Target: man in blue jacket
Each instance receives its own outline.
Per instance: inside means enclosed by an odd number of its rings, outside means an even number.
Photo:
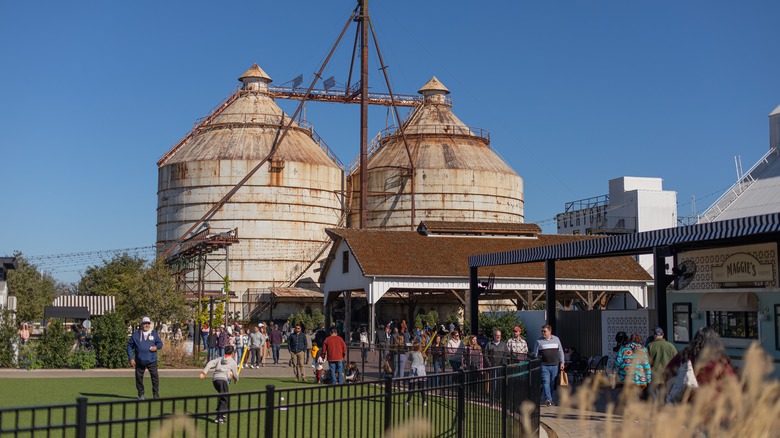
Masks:
[[[141,328],[132,334],[128,340],[127,349],[128,358],[131,366],[135,367],[136,386],[139,400],[144,400],[144,389],[143,378],[145,370],[148,369],[152,381],[153,395],[155,399],[159,398],[159,380],[157,360],[157,352],[163,345],[157,332],[151,329],[151,320],[147,317],[143,317],[141,323]]]

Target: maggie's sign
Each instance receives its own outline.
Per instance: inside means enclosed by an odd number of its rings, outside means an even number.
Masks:
[[[774,265],[768,264],[762,264],[752,255],[745,253],[738,253],[730,256],[719,266],[712,266],[712,280],[719,283],[734,282],[746,282],[769,281],[774,279],[772,269]]]

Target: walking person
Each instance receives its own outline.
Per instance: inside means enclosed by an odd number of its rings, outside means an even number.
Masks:
[[[510,359],[512,363],[522,362],[527,360],[528,352],[528,348],[526,340],[522,336],[522,329],[517,325],[513,330],[513,337],[507,342],[507,346],[510,355]]]
[[[257,326],[255,326],[249,336],[250,357],[246,368],[258,368],[258,364],[260,363],[260,346],[263,345],[264,347],[264,340],[261,339],[260,328]]]
[[[499,389],[500,387],[497,383],[501,372],[497,367],[501,367],[508,364],[509,356],[509,350],[506,343],[502,339],[502,332],[498,329],[493,330],[493,339],[486,343],[484,350],[485,361],[488,367],[495,368],[489,371],[489,377],[490,383],[488,391],[495,397],[500,397]]]
[[[235,337],[236,357],[236,361],[239,366],[241,365],[244,354],[248,352],[249,342],[249,336],[245,332],[244,328],[240,328],[237,335]]]
[[[203,346],[203,350],[208,350],[209,348],[208,342],[208,338],[211,332],[209,325],[207,323],[202,326],[201,331],[201,339]]]
[[[425,354],[422,350],[421,342],[414,342],[411,349],[410,358],[410,375],[416,378],[411,380],[405,405],[409,407],[413,394],[418,391],[421,394],[423,402],[423,406],[427,406],[426,381],[426,376],[425,365],[427,358]]]
[[[306,348],[304,364],[308,366],[309,360],[312,356],[312,348],[314,344],[314,332],[310,329],[307,330],[305,335],[306,337]]]
[[[229,393],[229,382],[232,380],[237,383],[239,379],[238,375],[237,364],[233,356],[234,350],[234,346],[226,346],[224,357],[220,357],[208,362],[201,373],[200,378],[204,380],[209,370],[214,369],[212,381],[214,387],[220,395],[217,406],[217,417],[214,423],[221,424],[226,422],[226,412],[229,408],[228,396],[223,395]]]
[[[647,350],[642,343],[642,337],[634,332],[620,349],[616,358],[615,366],[618,371],[619,381],[624,389],[636,387],[641,391],[641,399],[645,400],[647,395],[646,388],[652,381],[652,373]]]
[[[217,338],[217,345],[218,353],[219,357],[224,356],[225,352],[225,349],[228,344],[228,335],[226,330],[225,325],[221,325],[217,331],[218,340]]]
[[[453,329],[450,334],[450,338],[447,342],[447,351],[446,351],[452,371],[457,371],[462,368],[464,353],[464,345],[461,339],[461,335],[460,331]]]
[[[407,359],[406,346],[403,335],[399,333],[396,337],[393,352],[393,378],[404,377],[405,373],[405,368]]]
[[[218,333],[219,329],[217,327],[216,331],[211,331],[208,335],[207,344],[208,342],[208,360],[210,361],[217,357],[218,357],[218,345],[219,337]]]
[[[646,345],[650,362],[654,385],[662,384],[664,380],[663,374],[666,367],[671,360],[677,353],[676,347],[670,342],[664,340],[664,330],[660,327],[656,327],[653,331],[653,341]]]
[[[273,328],[269,334],[269,338],[271,346],[272,354],[273,361],[275,365],[279,363],[279,353],[283,339],[283,333],[279,329],[278,325],[274,324]]]
[[[433,366],[433,370],[434,374],[438,374],[443,373],[445,369],[446,359],[446,351],[444,346],[441,341],[441,335],[436,334],[432,344],[429,348],[430,353],[432,358]],[[438,376],[435,381],[435,383],[437,386],[441,384],[441,380]]]
[[[30,331],[27,323],[22,323],[22,324],[19,330],[18,329],[18,333],[20,340],[20,345],[25,345],[28,343],[30,336]]]
[[[141,328],[132,334],[128,340],[127,345],[127,354],[131,366],[135,368],[135,376],[138,399],[143,401],[145,392],[143,380],[145,371],[148,370],[151,378],[153,394],[154,399],[159,398],[159,380],[157,358],[157,351],[164,346],[157,332],[152,330],[151,325],[151,321],[149,317],[143,317],[141,321]]]
[[[296,324],[294,328],[293,333],[288,336],[288,344],[295,376],[297,381],[306,382],[304,365],[306,354],[306,345],[307,341],[306,336],[302,331],[302,328],[300,324]]]
[[[533,355],[541,359],[541,363],[543,394],[544,400],[542,405],[549,406],[553,406],[552,386],[558,375],[559,371],[563,371],[564,365],[564,354],[562,344],[559,338],[552,334],[552,329],[550,325],[544,325],[542,328],[542,335],[536,342]]]
[[[329,366],[332,384],[344,384],[344,362],[347,352],[346,342],[338,335],[338,329],[334,327],[331,330],[331,335],[323,341],[322,353],[328,362]]]

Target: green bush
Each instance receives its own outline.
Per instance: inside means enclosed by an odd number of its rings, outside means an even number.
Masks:
[[[126,350],[128,338],[123,316],[116,312],[111,312],[95,318],[93,322],[92,333],[92,345],[94,349],[97,363],[101,367],[113,369],[118,368],[127,367],[129,363]]]
[[[39,358],[37,354],[37,341],[31,341],[26,345],[20,346],[19,353],[19,366],[24,369],[29,370],[38,369],[43,368],[43,364]]]
[[[415,318],[415,322],[414,329],[424,329],[426,322],[431,328],[436,329],[437,325],[439,321],[439,315],[438,311],[434,310],[430,310],[429,312],[425,313],[421,310]]]
[[[291,314],[288,319],[293,326],[299,324],[304,328],[304,332],[308,330],[315,330],[320,324],[324,324],[325,317],[320,309],[315,309],[309,314],[302,310],[295,314]]]
[[[67,330],[61,319],[52,320],[36,348],[36,354],[41,363],[44,368],[62,368],[66,367],[69,353],[74,343],[74,338],[71,332]]]
[[[0,314],[0,367],[13,367],[16,365],[14,345],[17,341],[18,336],[12,313],[6,308],[2,308],[2,312]]]
[[[70,352],[67,359],[68,366],[69,368],[85,370],[94,368],[97,364],[97,358],[94,350],[84,348],[80,348]]]
[[[520,326],[523,338],[527,338],[527,334],[525,326],[515,314],[514,312],[484,312],[479,314],[479,326],[485,336],[492,340],[492,333],[496,328],[502,331],[502,340],[507,340],[511,337],[515,326]]]

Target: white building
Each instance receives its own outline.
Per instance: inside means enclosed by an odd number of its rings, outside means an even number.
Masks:
[[[567,203],[565,212],[556,216],[558,234],[622,234],[649,231],[677,226],[676,192],[662,189],[662,178],[634,177],[627,176],[609,180],[609,194]],[[649,272],[652,272],[652,256],[644,255],[638,259],[641,266]]]

